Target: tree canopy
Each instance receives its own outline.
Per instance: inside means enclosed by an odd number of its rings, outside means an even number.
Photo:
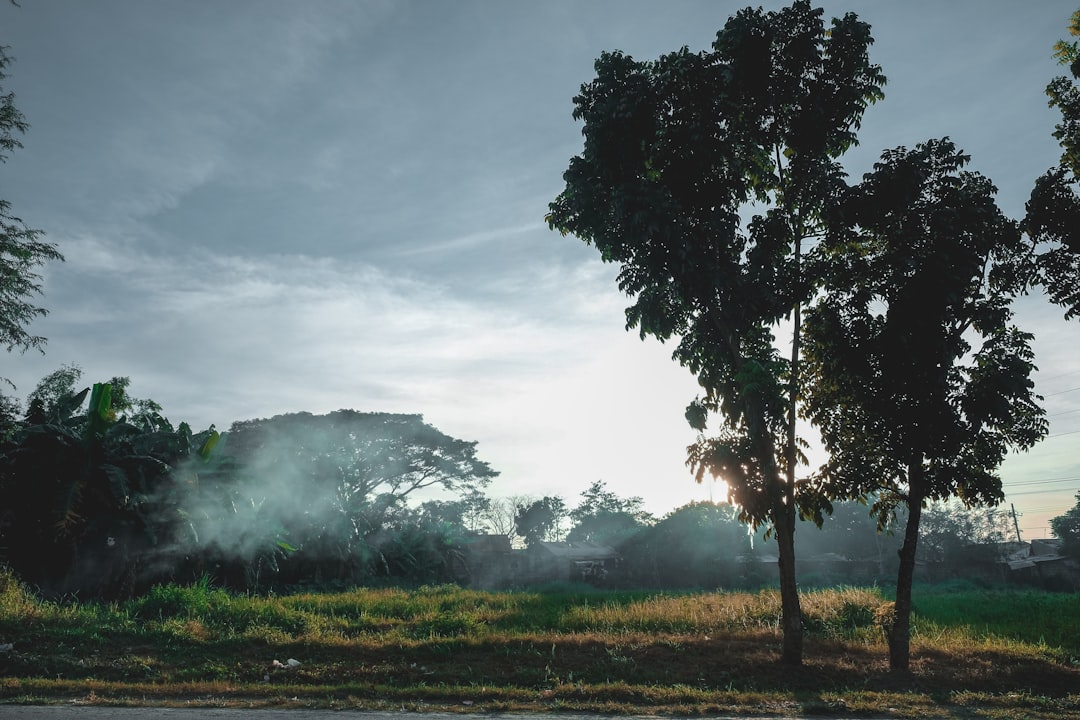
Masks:
[[[720,434],[691,448],[688,460],[700,479],[705,472],[724,476],[746,523],[772,525],[780,546],[786,661],[801,663],[801,622],[794,576],[795,470],[799,457],[795,435],[795,392],[798,381],[798,342],[789,361],[775,347],[774,327],[793,315],[797,339],[800,304],[809,298],[814,284],[801,268],[801,241],[820,232],[821,215],[843,183],[837,157],[854,144],[864,108],[882,96],[883,74],[869,60],[870,28],[851,13],[826,27],[820,10],[801,0],[777,12],[744,9],[727,20],[709,51],[691,52],[686,47],[652,61],[638,61],[620,52],[605,52],[595,63],[596,76],[574,99],[573,118],[583,121],[584,148],[564,172],[565,188],[550,205],[549,226],[595,246],[605,261],[619,263],[618,286],[634,300],[626,312],[627,328],[663,341],[678,338],[673,357],[696,375],[704,393],[687,413],[692,426],[705,432],[707,414],[720,414]],[[744,223],[742,213],[765,210]]]
[[[1080,61],[1076,42],[1058,41],[1054,53],[1061,63],[1068,66],[1072,77],[1060,76],[1052,80],[1046,88],[1050,106],[1061,111],[1061,121],[1057,124],[1054,135],[1063,150],[1059,163],[1037,179],[1026,208],[1024,227],[1036,243],[1045,246],[1038,259],[1041,280],[1051,300],[1064,308],[1066,319],[1080,315],[1080,195],[1076,192],[1080,178],[1080,89],[1076,82],[1080,75]],[[1074,36],[1080,34],[1080,10],[1071,16],[1068,31]]]
[[[20,218],[13,215],[10,202],[0,198],[0,343],[9,350],[43,349],[45,338],[32,334],[29,327],[34,319],[47,314],[45,309],[32,303],[31,298],[42,294],[40,267],[49,260],[64,260],[55,246],[42,240],[42,231],[30,228]],[[14,104],[14,92],[4,92],[2,83],[9,76],[7,71],[13,59],[8,53],[8,47],[0,45],[0,164],[6,163],[8,156],[13,150],[22,146],[19,135],[25,133],[29,126],[24,116]]]
[[[559,496],[546,496],[539,499],[522,502],[516,506],[514,518],[515,530],[518,535],[522,537],[527,545],[533,545],[539,542],[557,540],[559,535],[561,519],[566,516],[565,502]]]
[[[900,505],[907,506],[908,518],[897,584],[897,618],[889,641],[893,668],[907,668],[911,582],[923,503],[955,497],[968,506],[997,504],[1003,497],[998,468],[1010,450],[1029,448],[1046,434],[1047,424],[1034,392],[1032,336],[1013,325],[1011,303],[1030,278],[1030,256],[1017,227],[996,208],[993,185],[981,175],[963,170],[968,160],[949,140],[935,140],[910,149],[888,150],[861,183],[847,191],[830,217],[830,228],[819,247],[825,293],[806,318],[808,414],[819,428],[829,456],[821,472],[825,498],[876,498],[874,510],[884,526]]]
[[[1075,558],[1080,558],[1080,493],[1077,493],[1075,505],[1064,513],[1051,519],[1050,522],[1054,535],[1062,540],[1062,553]]]

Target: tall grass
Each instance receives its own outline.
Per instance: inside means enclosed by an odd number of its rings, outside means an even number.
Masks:
[[[1010,640],[1034,645],[1058,648],[1080,661],[1080,594],[1053,594],[1029,590],[984,589],[959,592],[942,592],[931,589],[924,589],[914,597],[920,629],[926,633],[942,628],[961,630],[968,638]]]
[[[425,587],[415,590],[386,588],[276,596],[234,595],[213,587],[207,577],[192,586],[157,585],[141,598],[118,604],[43,601],[33,596],[6,571],[0,571],[0,632],[15,638],[30,623],[43,627],[94,628],[96,633],[134,627],[180,632],[183,627],[197,637],[238,638],[271,634],[283,639],[318,642],[378,637],[381,641],[435,638],[504,638],[541,633],[568,634],[705,634],[723,632],[779,633],[781,609],[777,591],[697,593],[562,591],[550,592],[486,592],[450,586]],[[1003,639],[1056,648],[1080,657],[1080,595],[1021,591],[970,589],[955,593],[920,587],[915,596],[914,634],[924,636],[962,636],[968,640]],[[867,641],[880,639],[873,615],[886,598],[877,589],[843,587],[802,593],[803,622],[810,636]]]
[[[407,698],[435,704],[456,697],[479,698],[487,710],[559,708],[621,712],[650,708],[675,713],[762,710],[762,706],[835,712],[838,704],[858,702],[859,708],[897,707],[897,679],[888,674],[885,643],[873,616],[886,598],[876,589],[842,587],[803,593],[808,665],[796,673],[778,664],[781,604],[777,591],[685,593],[607,592],[563,587],[546,592],[488,592],[443,586],[406,590],[385,588],[274,596],[234,595],[213,587],[208,578],[192,586],[164,585],[128,602],[107,604],[40,600],[0,570],[0,646],[11,642],[15,649],[0,653],[0,699],[32,694],[90,692],[118,697],[233,693],[247,698],[269,692],[295,697],[349,698],[350,707]],[[1023,697],[1059,696],[1070,683],[1080,689],[1078,598],[1040,593],[935,593],[924,588],[917,591],[913,646],[916,659],[910,706],[945,702],[960,693],[983,702],[1007,689]],[[1075,708],[1080,699],[1076,691],[1050,703],[1056,710]],[[298,667],[273,665],[289,658],[301,659]]]

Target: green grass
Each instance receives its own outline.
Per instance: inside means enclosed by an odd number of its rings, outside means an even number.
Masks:
[[[163,586],[130,603],[43,602],[0,572],[0,643],[14,643],[13,651],[0,652],[0,702],[76,701],[113,704],[212,705],[505,712],[551,710],[644,714],[878,714],[893,717],[1061,717],[1080,712],[1080,650],[1077,646],[1080,612],[1077,596],[975,590],[952,594],[917,590],[911,674],[889,673],[885,645],[872,617],[885,598],[876,589],[836,588],[803,594],[807,635],[804,667],[792,670],[779,664],[779,596],[775,593],[632,593],[563,588],[547,592],[490,593],[446,586],[414,590],[374,589],[264,597],[227,594],[204,581],[191,587]],[[301,662],[297,667],[277,667],[292,657]]]
[[[993,637],[1035,645],[1043,645],[1069,653],[1080,662],[1080,594],[1052,594],[1028,590],[975,590],[958,593],[937,592],[928,588],[917,596],[917,614],[926,627],[962,628],[970,636],[989,638]]]

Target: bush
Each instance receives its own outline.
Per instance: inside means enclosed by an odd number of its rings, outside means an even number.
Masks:
[[[178,617],[192,619],[206,616],[211,609],[228,601],[228,596],[224,591],[211,589],[208,576],[203,576],[196,584],[189,586],[180,586],[173,583],[153,586],[142,598],[132,601],[132,614],[138,617],[162,619]]]

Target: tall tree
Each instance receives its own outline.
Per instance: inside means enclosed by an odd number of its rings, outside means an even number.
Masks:
[[[1070,509],[1061,515],[1054,517],[1050,521],[1054,535],[1062,541],[1062,553],[1069,556],[1080,559],[1080,493],[1076,493],[1076,504]]]
[[[78,365],[72,363],[64,365],[42,378],[26,398],[26,420],[32,423],[45,423],[51,419],[60,420],[65,419],[67,401],[77,394],[76,386],[82,376],[83,371]],[[58,413],[65,416],[57,418]]]
[[[515,516],[519,507],[532,501],[524,496],[492,498],[482,514],[482,527],[486,532],[499,535],[504,535],[512,540],[516,533]]]
[[[1002,215],[994,200],[995,187],[983,176],[961,170],[969,160],[946,139],[885,152],[873,171],[844,195],[819,246],[827,280],[822,298],[808,314],[805,334],[809,395],[807,408],[831,456],[821,471],[825,496],[837,498],[875,497],[874,511],[884,525],[901,505],[908,509],[897,579],[895,618],[889,639],[890,667],[903,671],[908,668],[911,590],[923,506],[930,501],[956,497],[967,506],[994,505],[1004,499],[997,470],[1009,450],[1029,448],[1047,432],[1044,414],[1033,391],[1031,337],[1012,324],[1011,302],[1030,276],[1030,255],[1015,224]]]
[[[617,546],[653,520],[652,516],[642,509],[643,499],[638,496],[623,498],[607,489],[605,481],[599,480],[593,482],[588,489],[582,492],[580,504],[568,513],[572,526],[567,536],[567,541],[574,542],[581,540]]]
[[[641,512],[644,500],[639,496],[634,496],[624,499],[608,489],[606,483],[602,480],[596,480],[587,489],[580,494],[581,500],[577,506],[567,514],[572,522],[579,522],[586,517],[602,513],[612,513],[623,512],[632,514]]]
[[[1036,243],[1043,247],[1038,260],[1042,282],[1052,301],[1065,308],[1066,319],[1080,315],[1080,195],[1076,192],[1080,179],[1080,88],[1074,80],[1080,79],[1080,55],[1076,42],[1059,41],[1055,47],[1055,55],[1061,64],[1068,66],[1072,77],[1059,76],[1050,82],[1046,89],[1050,105],[1061,112],[1062,120],[1056,127],[1054,134],[1063,150],[1059,163],[1038,179],[1027,204],[1024,228]],[[1072,36],[1080,35],[1080,9],[1071,16],[1068,29]]]
[[[837,158],[854,143],[864,109],[882,96],[883,75],[869,60],[870,28],[851,13],[826,28],[820,10],[801,0],[778,12],[746,9],[728,19],[709,51],[694,53],[685,48],[647,63],[618,52],[605,53],[595,62],[596,77],[574,99],[574,118],[583,121],[584,148],[563,175],[567,186],[550,206],[549,226],[596,246],[605,261],[620,263],[619,288],[635,300],[626,312],[627,326],[663,341],[678,337],[674,358],[695,373],[704,393],[687,412],[692,426],[704,433],[708,414],[720,414],[723,423],[718,438],[702,439],[688,450],[688,462],[700,481],[706,471],[725,478],[747,524],[771,526],[778,543],[783,613],[783,660],[794,665],[802,661],[802,623],[795,576],[796,468],[800,454],[795,432],[800,310],[813,285],[801,266],[802,241],[819,233],[822,212],[843,181]],[[787,318],[795,329],[789,358],[776,348],[774,329]],[[758,213],[744,223],[743,214]]]
[[[260,514],[281,524],[290,543],[301,549],[294,557],[296,563],[312,563],[320,575],[341,579],[356,573],[356,558],[373,552],[366,539],[375,535],[406,501],[424,489],[441,490],[460,497],[486,486],[498,473],[476,455],[476,443],[450,437],[413,414],[371,413],[341,410],[321,416],[304,412],[234,423],[224,437],[226,444],[219,454],[236,465],[234,484],[260,508]]]
[[[523,502],[517,506],[514,519],[516,533],[523,538],[526,544],[530,546],[543,541],[556,541],[559,537],[561,521],[566,516],[565,501],[559,496],[546,496],[537,500]]]
[[[46,310],[33,304],[29,299],[42,293],[39,267],[49,260],[64,260],[55,246],[42,240],[42,231],[30,228],[19,218],[13,215],[10,202],[0,198],[0,344],[6,345],[8,352],[17,349],[23,352],[30,348],[43,349],[45,338],[31,334],[28,327],[34,319],[47,314]],[[10,76],[6,72],[13,59],[7,52],[8,47],[0,45],[0,164],[5,163],[12,150],[23,146],[18,137],[30,127],[14,103],[14,92],[4,92],[2,82]]]

